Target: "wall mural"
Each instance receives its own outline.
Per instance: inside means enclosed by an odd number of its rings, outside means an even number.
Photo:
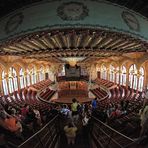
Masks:
[[[10,17],[7,22],[5,26],[5,30],[6,34],[8,34],[16,30],[21,23],[23,22],[24,16],[22,12],[20,12]]]
[[[64,3],[57,8],[57,15],[63,20],[70,21],[74,20],[75,21],[82,20],[86,17],[88,16],[88,12],[89,12],[88,8],[82,3],[78,2],[67,2],[69,3]]]
[[[124,21],[130,29],[134,30],[135,31],[140,31],[140,25],[136,17],[131,13],[127,11],[123,11],[122,13],[122,17]]]

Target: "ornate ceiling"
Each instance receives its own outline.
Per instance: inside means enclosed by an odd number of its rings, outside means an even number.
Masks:
[[[141,40],[137,38],[134,38],[128,35],[107,30],[83,29],[68,29],[62,30],[55,30],[35,33],[23,36],[1,44],[0,47],[0,55],[5,55],[20,56],[26,59],[34,59],[52,62],[53,63],[60,63],[64,62],[61,58],[74,57],[82,57],[85,59],[80,62],[90,62],[94,61],[98,59],[102,59],[110,57],[117,57],[121,56],[126,53],[141,52],[147,52],[148,46],[146,42]],[[32,3],[42,1],[40,0],[0,0],[0,16],[4,16],[9,12],[18,8]],[[143,0],[107,0],[120,5],[125,6],[138,12],[148,17],[147,9],[148,2]]]
[[[0,15],[1,17],[11,12],[12,11],[27,5],[32,4],[37,2],[46,1],[48,1],[46,0],[0,0]],[[106,0],[116,4],[126,7],[135,11],[143,15],[144,16],[148,17],[148,1],[146,0]],[[51,1],[51,0],[47,0],[49,1]]]
[[[83,60],[83,62],[89,58],[96,58],[94,59],[115,56],[119,56],[123,54],[124,53],[139,52],[143,52],[147,50],[147,45],[145,42],[138,39],[133,38],[124,34],[121,34],[114,32],[99,30],[90,30],[86,29],[82,30],[71,30],[67,29],[69,30],[57,30],[49,32],[42,32],[37,34],[29,35],[6,42],[5,43],[1,45],[1,55],[14,55],[21,56],[25,58],[35,58],[35,59],[61,63],[62,62],[61,58],[68,57],[83,57],[87,58]]]

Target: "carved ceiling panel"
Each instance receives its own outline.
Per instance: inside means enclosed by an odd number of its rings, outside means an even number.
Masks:
[[[40,32],[28,35],[3,43],[0,45],[1,51],[1,55],[11,55],[20,56],[24,58],[31,59],[35,59],[47,61],[51,61],[54,63],[59,63],[63,62],[59,59],[65,57],[85,57],[86,59],[91,58],[97,59],[110,57],[113,56],[120,56],[123,54],[128,53],[139,52],[143,52],[147,51],[148,46],[146,42],[139,40],[141,39],[136,39],[133,37],[121,33],[111,32],[112,31],[98,30],[85,29],[77,30],[72,30],[66,29],[68,30],[56,30],[44,32]]]

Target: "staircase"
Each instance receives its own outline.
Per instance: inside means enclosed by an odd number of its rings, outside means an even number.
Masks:
[[[70,145],[67,144],[67,140],[63,129],[64,129],[64,127],[67,123],[69,121],[63,121],[63,125],[61,127],[61,134],[62,132],[61,137],[60,148],[90,148],[89,143],[88,135],[89,135],[88,133],[84,132],[84,129],[82,125],[81,119],[79,119],[79,120],[76,125],[76,126],[78,129],[76,137],[75,143],[74,145],[70,144]]]

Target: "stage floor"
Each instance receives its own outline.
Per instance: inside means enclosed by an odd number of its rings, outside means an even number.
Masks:
[[[60,98],[52,100],[52,101],[59,103],[64,103],[68,104],[72,103],[72,98]],[[93,99],[94,98],[90,99],[92,98],[81,98],[77,97],[76,99],[81,103],[91,102]]]
[[[91,102],[95,97],[90,91],[88,95],[89,96],[74,96],[76,95],[70,96],[66,96],[64,97],[58,96],[58,93],[55,93],[55,94],[51,99],[52,102],[63,103],[69,104],[72,103],[72,99],[75,98],[81,103]]]

